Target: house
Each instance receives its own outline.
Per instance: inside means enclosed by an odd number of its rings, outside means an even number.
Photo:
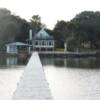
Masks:
[[[55,43],[54,40],[53,36],[49,35],[50,34],[46,32],[44,28],[43,27],[40,31],[33,36],[32,41],[33,50],[43,51],[48,50],[54,50]]]
[[[26,53],[30,53],[32,49],[35,50],[39,50],[37,51],[43,50],[41,51],[48,50],[54,50],[54,44],[55,46],[54,42],[55,44],[53,36],[50,36],[49,33],[46,32],[44,28],[42,29],[37,33],[33,36],[32,31],[33,30],[30,30],[29,37],[29,43],[25,44],[27,43],[17,42],[15,42],[7,44],[6,45],[6,52],[10,54],[16,54],[24,52]]]
[[[15,42],[7,44],[6,45],[6,52],[10,54],[18,54],[20,52],[25,51],[23,52],[28,52],[28,49],[30,45],[28,44],[27,44],[20,42]]]

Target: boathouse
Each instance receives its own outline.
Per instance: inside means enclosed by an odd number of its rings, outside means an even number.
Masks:
[[[29,44],[27,44],[20,42],[15,42],[7,44],[6,45],[6,52],[10,54],[17,54],[21,52],[28,52]]]
[[[54,41],[54,37],[50,35],[50,34],[46,32],[44,28],[42,28],[39,32],[35,34],[32,40],[33,50],[43,51],[48,50],[53,50],[54,48],[55,42]]]

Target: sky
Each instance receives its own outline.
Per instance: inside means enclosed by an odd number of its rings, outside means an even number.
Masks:
[[[70,21],[73,17],[74,19],[75,15],[83,11],[100,11],[100,0],[0,0],[0,8],[5,8],[9,9],[12,13],[26,19],[28,21],[30,20],[33,15],[40,15],[41,17],[41,19],[42,23],[46,24],[48,28],[52,29],[55,25],[57,22],[57,21],[61,20]]]

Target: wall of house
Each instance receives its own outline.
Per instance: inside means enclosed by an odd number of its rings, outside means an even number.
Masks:
[[[17,54],[18,53],[17,46],[11,45],[7,45],[6,48],[6,52],[9,53],[13,54],[16,53]]]
[[[34,40],[33,43],[33,48],[54,48],[54,40]]]

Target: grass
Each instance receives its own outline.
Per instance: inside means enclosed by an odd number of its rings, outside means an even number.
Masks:
[[[100,52],[100,49],[95,49],[85,48],[81,48],[80,47],[79,52]],[[64,50],[64,48],[55,48],[55,51],[58,51],[63,52]],[[74,52],[73,49],[72,51]],[[69,51],[71,51],[70,49]]]
[[[59,51],[63,52],[65,50],[62,48],[56,48],[55,51]]]

